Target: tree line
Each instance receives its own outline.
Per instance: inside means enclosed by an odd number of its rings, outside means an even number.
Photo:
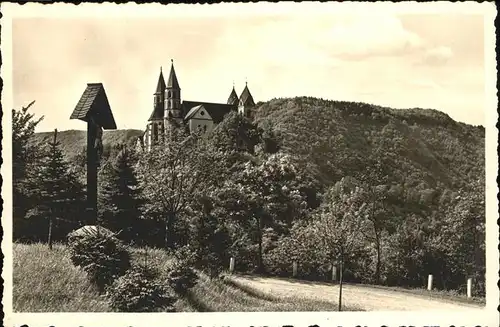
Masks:
[[[146,153],[126,145],[115,145],[99,168],[99,224],[116,232],[124,241],[134,245],[159,247],[174,250],[188,247],[197,251],[197,261],[215,272],[228,265],[230,257],[236,257],[236,271],[291,276],[292,262],[297,261],[301,278],[324,279],[330,277],[332,266],[342,263],[346,281],[420,287],[429,273],[433,273],[437,288],[461,290],[467,278],[473,277],[478,291],[484,294],[484,179],[455,187],[436,182],[431,187],[422,187],[419,178],[429,179],[429,175],[410,169],[404,174],[404,156],[397,144],[406,142],[397,133],[397,122],[391,121],[386,124],[382,136],[372,138],[371,148],[379,148],[363,158],[357,157],[366,144],[351,145],[353,157],[349,157],[344,148],[350,134],[332,130],[330,125],[322,125],[323,138],[300,139],[299,134],[308,136],[307,119],[296,113],[293,131],[285,127],[292,124],[286,115],[298,103],[290,102],[273,107],[262,105],[253,121],[231,112],[207,137],[173,129],[169,140]],[[21,241],[47,241],[50,223],[53,240],[64,241],[68,232],[88,222],[84,214],[84,171],[81,158],[65,161],[55,139],[42,148],[30,148],[28,140],[40,120],[28,112],[28,107],[13,112],[14,166],[20,167],[14,173],[14,239]],[[395,178],[394,174],[404,175],[405,179]]]

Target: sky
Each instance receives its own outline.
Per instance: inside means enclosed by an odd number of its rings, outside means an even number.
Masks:
[[[327,9],[328,3],[315,5],[324,6],[326,10],[306,11],[303,3],[294,3],[286,10],[253,10],[250,15],[224,14],[217,5],[198,7],[193,12],[206,11],[207,15],[190,15],[190,8],[198,5],[185,5],[173,15],[176,5],[162,7],[161,12],[151,17],[139,17],[102,14],[78,18],[55,15],[13,19],[12,27],[13,89],[13,104],[16,110],[35,100],[31,112],[45,117],[36,131],[86,129],[85,122],[68,119],[88,83],[103,82],[118,129],[144,129],[153,108],[153,96],[161,67],[167,76],[173,59],[183,99],[226,103],[234,82],[238,95],[243,90],[246,81],[256,102],[282,97],[311,96],[325,99],[364,102],[397,108],[429,108],[443,111],[455,120],[475,125],[484,125],[485,63],[483,15],[448,12],[402,13],[390,10],[337,12]],[[259,4],[239,4],[239,8],[255,6]]]

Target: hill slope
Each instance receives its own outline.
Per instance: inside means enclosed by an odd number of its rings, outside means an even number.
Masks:
[[[76,156],[86,145],[86,131],[80,130],[69,130],[65,131],[58,131],[57,137],[60,142],[63,153],[69,158]],[[116,130],[104,131],[103,136],[103,147],[113,146],[119,144],[128,144],[135,145],[135,139],[141,135],[144,131],[132,129],[126,130]],[[35,133],[32,142],[36,144],[41,144],[45,143],[53,138],[53,132],[43,132],[39,133]]]
[[[259,104],[255,110],[255,119],[260,125],[266,121],[270,122],[280,134],[284,150],[299,156],[308,165],[311,172],[328,185],[347,175],[358,177],[377,174],[380,180],[384,179],[384,184],[400,184],[405,187],[421,190],[438,188],[443,189],[458,189],[479,181],[484,181],[485,141],[485,132],[483,127],[456,122],[444,113],[435,110],[423,109],[411,109],[399,110],[361,103],[332,101],[308,97],[275,99]],[[86,144],[86,131],[70,130],[57,133],[66,157],[73,157],[81,151]],[[103,141],[104,147],[111,146],[121,143],[134,143],[136,138],[141,135],[141,130],[124,130],[104,131]],[[52,132],[35,133],[33,142],[42,143],[52,137]]]
[[[290,99],[275,99],[261,105],[256,109],[255,118],[257,122],[270,121],[280,133],[285,151],[301,156],[327,184],[338,180],[345,175],[358,176],[375,173],[375,167],[380,166],[380,177],[385,177],[388,183],[395,182],[422,189],[440,187],[455,189],[465,186],[484,178],[485,144],[485,132],[483,127],[456,122],[444,113],[435,110],[423,109],[398,110],[361,103],[330,101],[306,97]]]

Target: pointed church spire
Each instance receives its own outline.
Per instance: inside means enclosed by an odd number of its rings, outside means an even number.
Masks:
[[[168,80],[167,87],[168,88],[180,89],[178,81],[176,75],[173,63],[173,59],[171,59],[171,68],[169,78]]]
[[[235,86],[234,81],[233,79],[233,87],[229,97],[227,101],[227,104],[233,105],[237,105],[239,100],[237,94],[235,90]]]
[[[254,106],[255,104],[252,96],[249,90],[247,81],[246,79],[245,86],[245,87],[241,94],[239,98],[240,102],[240,106]]]
[[[165,91],[166,87],[164,79],[162,72],[162,68],[160,66],[160,73],[159,77],[155,94],[162,93]]]

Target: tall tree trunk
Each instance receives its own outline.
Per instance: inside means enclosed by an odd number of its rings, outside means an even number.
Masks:
[[[262,256],[263,256],[262,251],[263,253],[262,246],[262,218],[260,217],[257,218],[258,234],[258,258],[257,269],[259,273],[262,273],[264,270]]]
[[[338,310],[339,312],[342,311],[342,294],[343,276],[343,255],[341,255],[340,263],[339,281],[339,305]]]
[[[380,281],[381,259],[381,252],[380,231],[376,231],[376,246],[377,256],[375,277],[377,285]]]
[[[173,229],[174,221],[174,214],[172,213],[168,213],[166,218],[165,229],[165,247],[168,249],[173,249],[175,244],[175,242],[174,237],[175,233]]]
[[[52,250],[52,223],[53,217],[52,219],[52,214],[50,214],[49,217],[48,235],[48,244],[49,250]]]

